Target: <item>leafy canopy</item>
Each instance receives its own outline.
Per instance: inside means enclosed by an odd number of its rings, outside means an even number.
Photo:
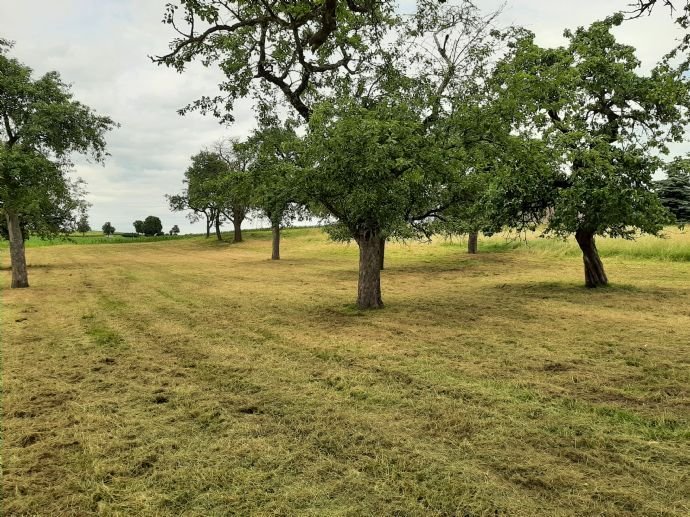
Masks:
[[[282,126],[274,119],[272,124],[266,124],[260,129],[255,131],[247,141],[237,146],[245,149],[252,156],[248,171],[251,177],[251,205],[275,226],[287,226],[295,219],[303,215],[304,196],[299,183],[299,158],[298,153],[300,142],[291,124]]]
[[[216,63],[226,77],[220,85],[220,95],[203,97],[179,111],[183,113],[193,109],[220,117],[224,122],[230,122],[235,101],[252,96],[262,102],[272,103],[278,95],[305,120],[309,118],[315,100],[319,98],[320,90],[330,88],[339,77],[368,67],[379,41],[392,21],[393,2],[361,0],[325,0],[321,2],[282,0],[255,2],[217,0],[179,0],[167,5],[163,21],[174,29],[177,35],[170,43],[170,53],[153,58],[154,62],[183,71],[192,60],[200,60],[206,67]]]
[[[356,237],[366,231],[388,235],[409,235],[408,223],[417,223],[416,229],[422,232],[424,223],[435,211],[447,183],[449,167],[426,137],[426,130],[420,115],[404,103],[380,102],[370,108],[364,108],[354,99],[342,99],[340,104],[324,103],[314,111],[306,138],[306,157],[308,165],[304,175],[305,191],[339,221],[346,229],[349,237]]]
[[[143,222],[142,229],[142,233],[148,236],[152,236],[157,235],[161,233],[163,227],[160,218],[153,216],[147,216]]]
[[[504,115],[514,121],[514,130],[527,136],[538,135],[559,157],[548,179],[552,192],[543,196],[553,209],[547,231],[562,235],[579,231],[595,234],[630,237],[636,229],[655,234],[668,219],[653,190],[652,175],[659,164],[657,153],[667,153],[667,143],[682,140],[690,106],[690,91],[681,69],[673,69],[666,63],[660,64],[647,75],[641,75],[634,48],[616,41],[610,30],[624,21],[622,15],[616,15],[587,27],[565,32],[569,45],[547,50],[536,45],[532,34],[525,34],[499,66],[495,78],[496,95],[501,103]],[[524,185],[536,183],[534,175],[543,171],[522,170]],[[511,224],[517,224],[525,213],[513,212]],[[522,189],[528,196],[530,189]]]
[[[67,174],[71,166],[70,158],[73,153],[88,154],[99,162],[106,157],[104,134],[117,125],[108,117],[96,115],[90,108],[73,99],[69,86],[63,82],[57,72],[50,72],[35,80],[31,68],[6,55],[10,45],[5,42],[0,49],[0,210],[14,212],[33,232],[45,235],[73,229],[75,224],[74,211],[85,207],[81,197],[80,182],[71,181]]]

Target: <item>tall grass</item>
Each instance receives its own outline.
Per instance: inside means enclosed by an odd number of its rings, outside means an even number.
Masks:
[[[683,262],[690,262],[690,231],[686,229],[682,230],[676,227],[667,227],[660,237],[645,235],[632,240],[597,237],[597,246],[602,257],[617,257],[626,259]],[[573,237],[564,240],[555,238],[544,238],[537,232],[521,236],[509,235],[495,235],[491,237],[484,237],[480,243],[480,252],[503,252],[512,251],[549,256],[568,257],[581,257],[581,252]],[[446,245],[455,246],[466,246],[466,239],[448,240]]]

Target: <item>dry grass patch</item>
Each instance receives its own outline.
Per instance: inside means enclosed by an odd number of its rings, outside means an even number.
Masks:
[[[210,515],[227,514],[565,515],[690,514],[690,263],[618,253],[605,260],[614,287],[593,291],[582,288],[580,257],[540,242],[527,250],[465,256],[462,244],[389,245],[383,283],[385,310],[367,313],[354,310],[357,248],[328,242],[318,230],[294,230],[284,238],[283,261],[270,262],[270,242],[257,232],[240,246],[195,239],[121,246],[55,246],[28,250],[32,289],[3,292],[4,514]],[[483,242],[484,249],[506,248],[497,238]]]

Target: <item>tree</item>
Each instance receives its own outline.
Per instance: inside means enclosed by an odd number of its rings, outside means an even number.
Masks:
[[[8,42],[0,39],[0,179],[0,210],[7,223],[12,269],[12,288],[29,287],[24,247],[25,236],[21,228],[31,226],[36,234],[49,234],[67,226],[73,226],[74,211],[84,204],[79,199],[79,186],[68,179],[67,172],[71,168],[70,157],[73,153],[89,154],[98,162],[106,157],[104,134],[116,125],[109,117],[98,116],[89,108],[74,100],[67,84],[63,83],[57,72],[50,72],[37,79],[33,78],[32,69],[7,55]]]
[[[78,221],[76,226],[76,230],[84,235],[85,235],[85,233],[92,231],[88,221],[88,216],[86,213],[82,213]]]
[[[281,229],[289,225],[304,212],[303,208],[304,198],[300,191],[298,181],[298,158],[297,154],[298,138],[291,124],[280,126],[277,120],[273,119],[264,123],[262,128],[257,131],[242,145],[252,157],[248,170],[251,178],[251,205],[262,215],[270,221],[272,230],[272,260],[280,260],[280,243]]]
[[[659,64],[648,76],[640,75],[634,48],[617,42],[610,30],[624,21],[620,14],[583,28],[565,32],[569,46],[552,49],[538,48],[530,33],[521,39],[497,69],[497,93],[503,100],[506,115],[516,122],[513,129],[527,135],[538,134],[560,160],[546,175],[541,167],[532,172],[520,167],[521,177],[513,182],[515,196],[507,204],[516,208],[510,217],[512,225],[523,225],[528,200],[533,197],[529,184],[542,191],[540,209],[552,208],[546,232],[560,236],[574,234],[583,254],[586,286],[591,287],[606,286],[608,281],[595,244],[595,235],[633,238],[638,231],[656,235],[668,219],[653,189],[652,175],[659,164],[655,152],[667,152],[666,144],[671,141],[682,141],[690,99],[688,85],[680,69],[673,69],[666,63]]]
[[[135,220],[137,221],[134,221],[133,225],[137,234],[143,234],[144,232],[144,221],[140,220]]]
[[[178,225],[174,225],[171,229],[170,231],[170,235],[172,235],[177,236],[180,232]]]
[[[115,232],[116,231],[115,229],[110,222],[107,222],[103,224],[102,229],[103,233],[108,237],[112,236]]]
[[[142,232],[147,236],[155,236],[161,234],[163,226],[161,221],[158,217],[154,216],[147,216],[144,221],[142,228]]]
[[[203,213],[206,219],[206,236],[209,237],[211,228],[215,226],[217,240],[223,240],[220,228],[224,220],[224,195],[221,189],[221,178],[228,173],[228,165],[218,154],[210,151],[203,151],[192,157],[192,163],[185,172],[184,182],[187,186],[180,195],[167,196],[171,210],[176,211],[190,210],[193,212],[187,216],[191,222],[196,222]]]
[[[460,179],[473,170],[465,160],[464,141],[456,137],[457,145],[449,146],[444,131],[449,125],[440,123],[466,98],[474,93],[501,32],[490,30],[495,13],[483,18],[471,2],[463,2],[460,6],[444,7],[427,3],[401,30],[400,41],[395,41],[381,55],[375,72],[370,76],[359,75],[348,81],[344,80],[331,99],[318,104],[311,115],[305,142],[305,171],[303,175],[303,190],[311,200],[309,210],[313,213],[327,215],[339,221],[327,229],[331,237],[341,240],[355,239],[360,251],[357,305],[362,310],[383,307],[380,280],[386,238],[429,238],[434,228],[433,220],[443,216],[445,210],[461,200],[457,197]],[[450,102],[451,94],[457,102]]]
[[[309,119],[313,104],[318,98],[318,89],[328,90],[344,74],[357,73],[368,67],[376,50],[376,43],[384,37],[386,30],[394,21],[392,13],[394,5],[391,1],[328,0],[315,4],[307,0],[262,2],[248,2],[217,0],[180,0],[167,6],[163,21],[174,29],[177,35],[170,43],[170,53],[152,58],[155,63],[184,71],[189,62],[198,59],[207,67],[216,62],[227,78],[220,84],[221,95],[213,97],[205,96],[182,109],[181,114],[193,109],[220,117],[225,123],[233,120],[232,112],[235,101],[250,96],[269,104],[279,95],[305,120]]]
[[[249,171],[253,158],[252,148],[242,144],[238,139],[227,139],[216,143],[214,147],[217,155],[227,165],[227,172],[218,179],[216,184],[221,202],[220,209],[222,215],[233,223],[233,242],[237,243],[242,242],[241,226],[251,209],[252,199],[252,179]]]
[[[690,223],[690,159],[678,157],[666,165],[665,170],[667,178],[656,182],[656,190],[663,206],[668,209],[680,224]]]
[[[308,167],[304,173],[305,192],[329,214],[338,219],[338,224],[328,229],[334,237],[354,239],[360,250],[357,306],[362,309],[383,308],[380,282],[380,268],[382,237],[396,235],[414,237],[424,233],[428,220],[441,210],[442,197],[450,180],[448,174],[450,170],[426,133],[422,116],[403,103],[380,102],[370,109],[360,106],[356,100],[345,98],[337,104],[324,104],[316,109],[311,118],[305,144]]]

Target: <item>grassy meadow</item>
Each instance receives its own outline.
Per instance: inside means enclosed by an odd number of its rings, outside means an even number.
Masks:
[[[247,232],[244,243],[234,244],[196,237],[114,246],[71,243],[28,247],[30,290],[9,290],[8,252],[2,248],[3,515],[457,515],[461,516],[690,515],[690,232],[670,229],[666,239],[644,238],[636,242],[600,240],[599,245],[612,286],[601,290],[585,290],[580,253],[573,243],[531,238],[526,245],[497,236],[480,240],[480,255],[468,256],[463,240],[388,245],[382,281],[385,309],[371,312],[356,311],[357,246],[330,242],[318,228],[285,231],[280,262],[270,261],[270,232]]]

